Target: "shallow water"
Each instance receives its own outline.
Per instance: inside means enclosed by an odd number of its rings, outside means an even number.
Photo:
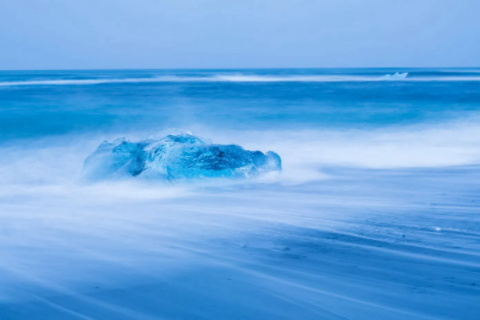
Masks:
[[[197,70],[0,72],[0,319],[16,319],[477,319],[480,313],[480,202],[479,198],[480,130],[478,125],[480,105],[480,69],[331,69],[323,70]],[[84,159],[103,141],[125,136],[134,140],[186,129],[215,143],[236,143],[250,150],[275,151],[283,158],[283,175],[272,180],[164,185],[131,181],[82,185],[77,183]],[[382,75],[408,71],[407,79],[383,80]]]

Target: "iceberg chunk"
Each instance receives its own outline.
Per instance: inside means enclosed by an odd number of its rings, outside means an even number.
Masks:
[[[227,178],[234,179],[255,177],[268,172],[281,172],[281,159],[278,154],[270,151],[265,154],[259,151],[248,151],[237,145],[228,145],[208,144],[191,134],[182,134],[180,135],[169,135],[158,140],[152,139],[136,142],[131,142],[123,138],[110,142],[104,142],[85,160],[82,175],[83,180],[92,181],[137,177],[160,180],[204,179],[211,178]]]
[[[381,79],[389,80],[393,80],[404,79],[407,77],[408,73],[400,73],[396,72],[396,73],[392,75],[393,74],[387,74],[381,77]]]

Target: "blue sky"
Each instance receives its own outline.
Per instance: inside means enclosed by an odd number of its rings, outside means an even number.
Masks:
[[[0,0],[0,69],[68,69],[123,68],[212,68],[311,67],[430,67],[440,66],[461,67],[480,66],[480,0],[289,0],[178,0],[174,1],[152,0]]]

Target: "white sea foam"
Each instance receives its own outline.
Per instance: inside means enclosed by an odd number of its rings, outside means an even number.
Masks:
[[[377,76],[361,76],[333,75],[315,75],[293,76],[248,75],[244,74],[232,75],[220,74],[210,76],[200,77],[168,76],[163,76],[148,78],[132,78],[110,79],[78,79],[74,80],[68,79],[12,81],[0,82],[0,87],[25,86],[39,86],[43,85],[48,86],[77,85],[94,85],[124,83],[157,83],[180,82],[368,82],[383,81],[388,78]],[[399,81],[419,81],[423,82],[436,81],[442,81],[446,82],[453,81],[480,81],[480,77],[469,76],[469,77],[454,76],[444,77],[439,76],[435,77],[408,77],[401,76],[390,78]]]
[[[459,186],[478,185],[478,174],[437,176],[433,178],[421,172],[414,175],[402,170],[353,172],[324,181],[311,182],[308,186],[234,186],[211,188],[184,188],[134,184],[113,184],[90,186],[66,185],[66,180],[73,177],[87,147],[75,142],[71,147],[11,149],[3,155],[15,160],[15,165],[9,167],[1,163],[0,200],[0,315],[9,319],[36,319],[41,315],[53,320],[72,318],[87,319],[180,319],[193,318],[216,319],[297,319],[314,320],[353,319],[360,313],[367,319],[439,319],[448,315],[473,320],[480,310],[476,285],[479,281],[478,230],[478,208],[471,201],[477,197],[461,190]],[[323,135],[311,131],[312,137],[303,142],[295,136],[287,145],[299,144],[288,156],[302,163],[321,151],[306,145]],[[34,185],[25,177],[38,174],[52,177],[54,185]],[[419,294],[434,294],[437,299],[418,299]],[[224,136],[237,141],[252,139],[248,137]],[[66,157],[65,150],[71,150],[74,158]],[[6,170],[15,170],[5,181]],[[331,139],[331,146],[344,139]],[[306,174],[311,174],[317,168],[307,168]],[[381,147],[372,156],[382,155]],[[31,170],[29,174],[17,176],[26,170]],[[269,143],[268,134],[261,143]]]
[[[183,319],[188,318],[221,319],[354,319],[359,313],[366,319],[428,319],[451,318],[474,319],[479,312],[478,293],[480,262],[478,252],[478,207],[474,202],[479,179],[475,170],[453,175],[428,175],[428,170],[457,165],[479,164],[480,128],[474,120],[432,126],[337,132],[324,130],[220,132],[207,128],[192,128],[193,133],[212,138],[215,143],[236,143],[250,149],[274,150],[284,158],[284,175],[278,183],[265,185],[171,186],[127,182],[86,186],[73,183],[80,172],[83,160],[101,141],[118,136],[66,136],[0,147],[0,315],[10,319],[36,319],[41,315],[53,320],[70,318],[95,319]],[[322,174],[323,166],[344,166],[357,167],[344,174]],[[419,167],[427,169],[411,175],[407,169]],[[426,294],[435,295],[437,299],[418,299]],[[139,136],[153,133],[137,132]]]
[[[377,169],[435,168],[480,164],[480,128],[477,120],[473,119],[469,121],[453,121],[449,123],[411,126],[383,129],[337,131],[339,130],[312,130],[290,131],[289,130],[226,132],[215,134],[208,129],[203,128],[193,129],[204,136],[216,136],[215,143],[236,143],[253,150],[274,150],[282,157],[283,169],[282,179],[286,182],[299,182],[324,179],[321,168],[334,166]]]
[[[119,83],[140,83],[159,82],[163,82],[174,81],[177,79],[173,77],[165,77],[161,78],[135,78],[113,79],[93,79],[71,80],[64,79],[60,80],[37,80],[1,82],[0,81],[0,86],[24,86],[47,85],[94,85],[98,84]]]
[[[212,143],[227,144],[237,144],[249,150],[259,150],[263,152],[271,150],[279,154],[282,159],[283,172],[278,181],[289,183],[297,183],[323,179],[327,177],[322,171],[322,167],[348,167],[377,169],[434,168],[480,164],[480,128],[476,119],[466,121],[456,121],[448,123],[428,125],[413,125],[405,127],[383,129],[338,131],[334,130],[272,130],[220,131],[201,126],[189,127],[193,134],[207,138],[212,138]],[[133,133],[113,133],[101,136],[85,136],[57,138],[48,138],[40,143],[33,144],[28,148],[24,147],[25,143],[19,146],[3,147],[1,151],[3,156],[0,162],[0,174],[5,192],[18,182],[22,184],[62,184],[74,181],[78,178],[85,158],[104,140],[112,140],[120,136],[126,136],[130,138],[144,138],[155,134],[155,132],[137,132]],[[162,137],[169,131],[163,130]]]
[[[387,80],[402,80],[407,78],[408,74],[409,73],[399,73],[397,72],[393,74],[386,74],[386,75],[382,77],[382,79]]]

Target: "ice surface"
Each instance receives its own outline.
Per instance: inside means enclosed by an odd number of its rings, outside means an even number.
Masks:
[[[400,73],[396,72],[395,74],[387,74],[381,78],[383,79],[390,80],[401,79],[405,79],[407,77],[408,73]]]
[[[281,171],[281,158],[275,153],[270,151],[265,154],[259,151],[248,151],[237,145],[228,145],[208,144],[191,134],[182,134],[178,135],[169,135],[160,139],[151,139],[138,142],[131,142],[123,138],[111,142],[103,142],[96,151],[85,160],[83,171],[83,179],[90,181],[139,177],[150,179],[166,180],[218,178],[234,178],[232,179],[255,177],[264,173]]]

